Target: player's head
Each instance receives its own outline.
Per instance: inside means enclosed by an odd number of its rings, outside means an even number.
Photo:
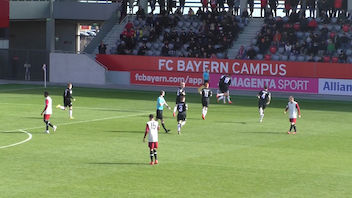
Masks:
[[[293,102],[294,101],[294,97],[292,96],[290,96],[289,99],[290,102]]]
[[[67,86],[70,90],[72,87],[72,83],[68,83]]]
[[[163,90],[160,91],[160,96],[164,96],[165,95],[165,91]]]
[[[49,94],[46,90],[44,93],[44,97],[50,96],[49,95]]]
[[[181,96],[180,99],[181,102],[185,102],[185,96]]]
[[[205,88],[209,88],[209,83],[207,82],[204,84]]]
[[[180,85],[181,88],[184,88],[185,86],[185,82],[181,82]]]
[[[266,85],[264,85],[264,90],[267,91],[268,90],[268,86]]]
[[[149,114],[149,119],[152,120],[154,119],[154,115],[153,114]]]

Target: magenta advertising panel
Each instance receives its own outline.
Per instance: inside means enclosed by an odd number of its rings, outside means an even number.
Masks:
[[[261,76],[239,75],[231,75],[231,81],[230,90],[258,90],[262,89],[266,84],[270,91],[291,92],[310,93],[314,93],[314,94],[318,93],[318,89],[319,83],[317,78],[306,78],[284,77]],[[211,88],[218,88],[218,82],[222,74],[210,74],[210,79],[209,83]]]

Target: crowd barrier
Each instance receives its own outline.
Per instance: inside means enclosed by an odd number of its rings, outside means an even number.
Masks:
[[[180,82],[186,82],[188,87],[199,87],[203,82],[203,71],[210,69],[210,88],[216,88],[220,75],[227,74],[231,75],[231,82],[230,89],[237,90],[257,90],[262,88],[266,84],[271,91],[292,92],[319,94],[344,95],[352,95],[352,64],[321,63],[319,62],[294,62],[272,61],[244,60],[214,59],[210,59],[163,57],[140,56],[120,55],[97,55],[97,61],[107,67],[109,71],[122,71],[130,73],[130,84],[147,85],[172,86],[178,86]]]

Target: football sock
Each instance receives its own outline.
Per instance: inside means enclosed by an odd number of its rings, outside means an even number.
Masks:
[[[69,112],[69,116],[72,117],[72,109],[70,109]]]
[[[153,161],[153,157],[154,155],[152,149],[150,152],[150,157],[151,161]]]
[[[223,102],[226,103],[226,97],[223,97]]]
[[[291,125],[289,131],[291,132],[292,129],[294,125]]]
[[[207,112],[207,108],[204,108],[204,116],[206,116]]]
[[[181,127],[183,127],[186,123],[186,121],[182,121],[181,123]]]
[[[227,96],[228,103],[229,102],[231,101],[230,96]]]
[[[181,124],[179,124],[177,125],[178,131],[178,133],[181,129]]]
[[[296,125],[293,125],[294,132],[296,132]]]
[[[65,107],[63,106],[58,107],[62,110],[65,110]]]
[[[224,97],[222,94],[218,99],[219,101],[223,99]]]
[[[173,113],[174,111],[174,114],[177,110],[177,105],[176,107],[175,105]]]
[[[167,130],[163,122],[162,125],[162,126],[165,131],[166,133],[167,131]]]
[[[157,150],[154,149],[154,155],[156,161],[157,159]]]

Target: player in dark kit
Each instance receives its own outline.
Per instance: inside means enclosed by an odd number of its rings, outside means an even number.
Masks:
[[[176,111],[177,105],[180,101],[180,97],[183,96],[187,95],[186,94],[185,89],[185,82],[181,82],[180,84],[180,88],[179,86],[176,93],[176,106],[174,108],[174,112],[173,116],[175,117],[175,113]]]
[[[63,97],[64,106],[61,106],[60,104],[55,107],[63,110],[66,110],[67,107],[69,107],[69,117],[70,119],[74,119],[72,115],[72,109],[73,111],[72,105],[72,101],[76,101],[75,100],[72,96],[72,83],[68,83],[67,87],[64,92]]]
[[[180,98],[180,102],[177,104],[176,108],[178,112],[177,118],[178,126],[177,124],[178,131],[177,129],[179,135],[180,133],[181,135],[181,127],[183,127],[186,123],[186,113],[188,109],[188,106],[185,102],[185,96],[181,96]]]
[[[259,121],[262,122],[264,117],[264,110],[266,107],[266,106],[270,104],[271,98],[271,94],[268,90],[267,86],[265,85],[263,90],[260,91],[257,96],[258,100],[258,104],[260,119]]]
[[[229,89],[230,84],[231,86],[231,79],[229,75],[222,75],[220,79],[218,85],[219,85],[219,89],[217,95],[217,102],[219,102],[222,98],[223,100],[223,102],[226,103],[226,97],[227,99],[229,104],[232,104],[232,102],[230,98]]]
[[[212,92],[209,88],[209,83],[205,83],[203,88],[200,93],[202,96],[202,107],[203,105],[202,114],[202,119],[205,120],[205,117],[207,113],[209,102],[210,104],[210,97],[212,96]]]

